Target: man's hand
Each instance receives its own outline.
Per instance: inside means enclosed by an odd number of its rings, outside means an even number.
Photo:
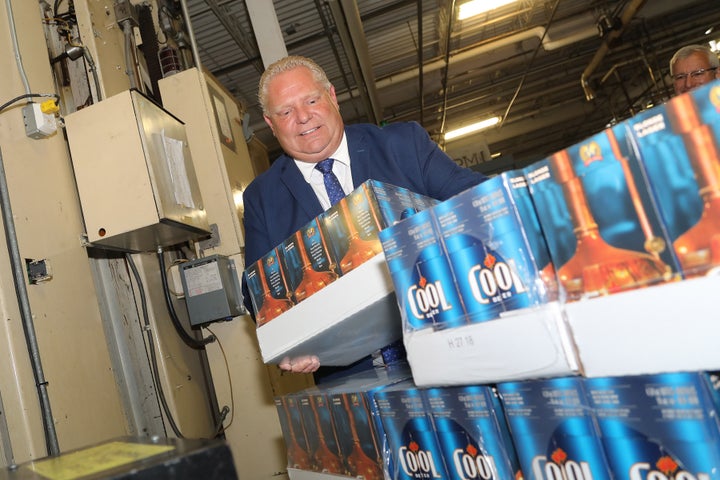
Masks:
[[[320,366],[320,362],[318,357],[314,355],[309,355],[292,358],[288,357],[284,357],[279,364],[279,368],[284,371],[295,373],[314,373]]]

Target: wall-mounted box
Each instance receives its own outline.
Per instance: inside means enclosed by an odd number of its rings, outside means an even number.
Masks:
[[[243,299],[241,289],[241,281],[234,260],[226,256],[216,254],[180,264],[180,272],[183,290],[189,316],[190,324],[194,326],[201,325],[216,321],[227,321],[246,312],[243,306]]]
[[[160,246],[168,246],[209,235],[209,228],[188,146],[184,123],[138,92],[131,89],[66,116],[65,121],[69,144],[89,242],[95,245],[131,251],[151,251]]]

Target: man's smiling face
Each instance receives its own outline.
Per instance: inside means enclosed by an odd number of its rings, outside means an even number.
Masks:
[[[311,163],[316,163],[329,157],[338,148],[342,139],[344,126],[333,86],[328,91],[316,82],[310,70],[304,67],[298,67],[277,75],[272,79],[267,89],[268,95],[267,113],[264,117],[285,152],[292,157],[298,160]]]

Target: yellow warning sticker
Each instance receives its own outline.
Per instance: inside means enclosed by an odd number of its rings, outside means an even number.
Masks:
[[[52,480],[70,480],[108,470],[125,465],[169,451],[176,447],[165,445],[157,445],[133,443],[116,441],[97,446],[91,447],[55,457],[47,458],[34,462],[27,467],[39,474]]]

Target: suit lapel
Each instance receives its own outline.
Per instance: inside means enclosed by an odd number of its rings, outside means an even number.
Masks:
[[[285,154],[276,160],[282,162],[281,179],[289,191],[296,201],[296,205],[299,205],[308,216],[311,219],[318,215],[323,211],[322,207],[311,186],[307,183],[292,159]]]
[[[348,150],[351,161],[351,169],[354,189],[371,177],[371,163],[368,158],[370,153],[367,144],[364,133],[358,129],[346,128]]]

